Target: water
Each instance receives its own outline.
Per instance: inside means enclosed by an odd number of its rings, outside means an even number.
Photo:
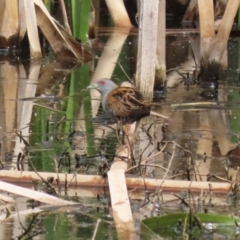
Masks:
[[[94,118],[103,114],[97,95],[92,94],[86,89],[92,78],[103,77],[112,71],[112,78],[118,83],[124,80],[134,79],[134,75],[136,71],[137,37],[135,30],[128,36],[119,35],[108,29],[100,29],[97,35],[99,40],[95,44],[93,52],[96,57],[92,62],[77,66],[73,64],[59,61],[50,56],[39,62],[32,61],[6,60],[3,56],[0,66],[1,92],[0,96],[1,106],[0,132],[1,146],[1,161],[4,169],[33,170],[30,160],[38,171],[44,171],[55,172],[57,167],[59,172],[67,173],[104,174],[110,165],[119,142],[114,126],[106,126],[104,121]],[[228,67],[220,71],[216,87],[207,91],[199,87],[197,57],[194,62],[192,49],[196,57],[199,50],[198,37],[190,34],[174,34],[167,36],[167,68],[172,70],[168,72],[167,83],[158,85],[154,94],[154,101],[159,102],[161,106],[152,109],[170,116],[170,122],[160,121],[154,117],[143,119],[136,135],[136,142],[133,150],[136,161],[149,159],[140,171],[130,172],[129,175],[145,175],[150,177],[186,180],[196,180],[200,175],[203,180],[219,181],[219,178],[227,179],[228,175],[236,173],[237,160],[232,165],[233,157],[225,157],[239,140],[239,96],[238,39],[230,39],[226,60]],[[39,214],[32,224],[31,233],[36,232],[40,234],[33,239],[91,239],[98,219],[102,219],[98,227],[99,238],[117,239],[115,227],[108,206],[97,202],[97,195],[104,199],[108,196],[108,191],[104,189],[96,189],[93,185],[93,190],[86,189],[67,191],[67,196],[77,196],[79,201],[84,204],[84,209],[64,210],[60,212],[53,210],[43,214]],[[1,232],[7,233],[5,239],[12,239],[20,236],[23,230],[17,218],[13,218],[1,225]],[[225,197],[213,199],[217,207],[212,210],[229,214],[237,209],[226,202]],[[142,219],[146,215],[151,214],[152,208],[144,210],[144,214],[138,212],[144,193],[140,192],[136,197],[136,214],[140,215],[137,219]],[[160,209],[160,213],[180,211],[179,199],[175,204],[167,204]],[[26,200],[18,197],[18,211],[26,208]],[[21,222],[28,226],[31,222],[32,216],[22,218]],[[167,141],[169,142],[163,152],[159,153]],[[169,197],[164,193],[164,202]],[[93,191],[88,198],[88,191]],[[190,159],[189,151],[194,162]],[[169,170],[168,175],[164,168]],[[61,194],[66,195],[62,189]],[[176,149],[172,149],[175,143]],[[226,174],[226,162],[228,169]],[[224,211],[220,206],[224,205]]]

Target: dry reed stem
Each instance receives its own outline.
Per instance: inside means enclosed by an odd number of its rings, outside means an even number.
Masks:
[[[240,0],[229,0],[223,16],[222,21],[219,28],[213,48],[211,50],[211,54],[209,60],[210,61],[216,62],[220,62],[226,49],[227,44],[230,33],[232,29],[233,24],[238,8],[239,8]],[[201,1],[203,0],[198,0]]]
[[[75,179],[70,186],[83,186],[92,187],[90,186],[98,187],[102,187],[106,185],[106,181],[101,176],[93,175],[71,174],[67,174],[59,173],[60,184],[63,185],[65,181],[69,182],[73,179]],[[37,176],[35,172],[25,171],[23,172],[11,170],[12,171],[6,170],[0,170],[0,177],[5,180],[10,181],[17,181],[21,180],[21,182],[32,182],[32,180],[40,180],[39,176]],[[128,189],[129,188],[145,189],[144,181],[147,183],[148,189],[154,189],[160,185],[163,179],[158,179],[146,178],[144,179],[137,177],[132,178],[128,177],[126,179]],[[191,189],[195,191],[201,191],[201,189],[207,190],[210,183],[212,184],[213,191],[224,192],[228,191],[230,184],[224,182],[202,182],[192,181]],[[170,191],[174,191],[184,190],[188,189],[190,181],[180,180],[165,180],[163,186],[162,184],[162,189],[166,189]],[[57,179],[57,173],[39,172],[42,178],[46,179],[49,177],[54,177],[54,179]],[[123,161],[120,162],[124,163]]]
[[[187,8],[183,17],[182,21],[193,21],[198,12],[198,0],[191,0]]]
[[[209,58],[213,42],[215,37],[214,20],[214,16],[213,1],[205,0],[198,0],[199,15],[200,25],[201,45],[201,58],[204,63]]]
[[[151,98],[153,95],[154,82],[155,78],[156,60],[157,39],[158,21],[159,1],[140,1],[141,6],[140,11],[139,26],[138,49],[136,79],[136,85],[139,90],[146,96]]]
[[[113,19],[115,26],[118,27],[131,28],[132,26],[132,25],[125,7],[123,0],[117,0],[113,1],[109,0],[106,0],[106,3],[110,12],[110,14]]]
[[[40,192],[39,192],[21,187],[15,185],[0,181],[0,190],[5,191],[9,193],[11,193],[29,198],[41,202],[47,203],[53,205],[70,205],[79,204],[72,202],[63,200],[59,198]]]
[[[157,32],[158,36],[157,37],[158,42],[156,48],[156,73],[157,81],[165,81],[166,79],[166,0],[162,0],[160,1],[159,2],[159,8]]]
[[[138,125],[136,122],[132,124],[127,124],[123,126],[124,134],[126,135],[123,140],[125,144],[118,147],[110,171],[108,171],[108,181],[110,193],[111,200],[111,204],[113,211],[113,216],[117,229],[119,239],[128,239],[137,237],[134,232],[134,220],[132,214],[131,209],[126,182],[125,175],[128,166],[132,160],[132,146],[135,132]]]
[[[42,56],[41,48],[39,38],[38,31],[37,20],[34,3],[33,1],[25,0],[23,0],[25,9],[24,9],[26,20],[27,32],[30,45],[31,56],[35,58],[41,58]]]

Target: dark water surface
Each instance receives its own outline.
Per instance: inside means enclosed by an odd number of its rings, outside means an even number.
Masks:
[[[1,160],[4,169],[33,170],[29,159],[38,171],[56,172],[56,165],[59,172],[71,173],[102,174],[107,171],[106,163],[111,164],[118,142],[114,125],[107,126],[103,118],[95,117],[103,114],[99,101],[99,95],[86,89],[92,79],[109,76],[112,71],[112,77],[117,83],[133,79],[136,71],[137,49],[137,36],[135,32],[127,36],[111,31],[99,30],[98,39],[94,44],[93,53],[96,57],[93,62],[79,66],[54,59],[50,55],[40,62],[21,61],[14,58],[10,60],[3,55],[0,66],[0,103],[0,117]],[[152,167],[142,167],[141,172],[129,173],[133,174],[161,178],[167,175],[164,169],[168,168],[167,178],[181,179],[188,180],[195,180],[193,166],[185,152],[190,152],[203,180],[220,181],[216,177],[226,179],[232,177],[238,165],[238,151],[228,158],[229,151],[239,142],[240,111],[239,44],[239,39],[230,39],[224,61],[226,67],[221,70],[215,85],[207,90],[199,87],[198,69],[199,41],[198,36],[187,33],[167,36],[167,83],[157,84],[153,100],[162,104],[153,110],[170,116],[170,122],[164,123],[153,117],[143,119],[136,135],[136,143],[133,150],[136,162],[148,158]],[[31,234],[36,233],[35,239],[92,239],[97,228],[97,239],[118,239],[107,201],[108,193],[106,189],[97,189],[93,187],[92,191],[84,189],[71,189],[66,193],[62,190],[61,194],[77,198],[85,207],[72,210],[51,210],[45,214],[40,213],[31,224],[32,216],[27,217],[23,215],[6,221],[1,224],[0,239],[11,239],[19,237],[23,231],[22,223],[26,228],[31,225]],[[139,208],[142,203],[144,192],[134,195],[133,208],[138,220],[147,215],[178,211],[182,211],[181,201],[176,201],[165,205],[155,211],[154,203],[147,208],[143,208],[144,213],[139,212]],[[236,206],[232,206],[231,201],[226,196],[214,198],[213,203],[203,203],[202,208],[227,214],[239,215]],[[31,206],[22,198],[18,198],[18,212]],[[167,141],[170,142],[161,154],[157,154]],[[166,193],[164,200],[174,199],[173,195]],[[181,146],[173,149],[174,144]],[[22,157],[27,152],[29,157]],[[102,200],[97,200],[98,193]]]

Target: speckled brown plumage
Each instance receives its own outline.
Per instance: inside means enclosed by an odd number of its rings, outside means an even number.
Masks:
[[[139,120],[144,117],[148,116],[150,113],[151,106],[150,104],[143,96],[140,92],[133,88],[127,87],[118,87],[113,90],[108,94],[107,101],[107,106],[110,112],[120,121],[124,124],[127,123],[132,123]]]
[[[128,87],[118,86],[109,79],[101,79],[96,83],[89,86],[88,88],[94,88],[98,90],[101,94],[103,107],[106,113],[115,117],[119,121],[123,124],[132,123],[139,120],[144,117],[150,115],[151,106],[150,102],[146,100],[140,92],[134,88]]]

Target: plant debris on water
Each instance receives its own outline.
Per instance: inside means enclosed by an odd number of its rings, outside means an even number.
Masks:
[[[161,40],[155,50],[152,37],[151,43],[154,56],[147,60],[147,54],[137,52],[145,44],[141,42],[143,29],[94,28],[91,36],[85,20],[89,18],[89,14],[85,16],[82,12],[98,11],[95,5],[83,1],[81,8],[77,7],[76,3],[67,4],[67,9],[75,15],[75,9],[80,9],[83,18],[80,28],[74,21],[72,29],[68,26],[67,13],[62,0],[61,10],[63,16],[64,28],[52,19],[41,1],[36,0],[32,24],[38,29],[43,48],[37,47],[40,43],[35,34],[30,34],[27,25],[28,38],[31,48],[27,48],[28,60],[24,54],[24,49],[6,48],[0,50],[1,109],[0,130],[0,175],[1,223],[0,239],[33,239],[37,238],[68,239],[130,239],[129,235],[121,235],[119,219],[128,222],[125,234],[135,234],[142,239],[216,239],[237,239],[239,235],[239,205],[240,149],[239,145],[240,115],[238,50],[239,38],[230,36],[221,65],[216,61],[217,57],[212,51],[216,46],[212,45],[206,58],[200,58],[204,50],[200,33],[191,29],[167,31],[166,36],[164,67],[158,63]],[[117,85],[135,87],[147,96],[143,100],[131,95],[132,91],[124,91],[116,96],[119,100],[124,99],[123,113],[129,112],[131,107],[138,107],[147,102],[151,104],[151,115],[143,114],[141,121],[134,123],[123,118],[113,118],[118,109],[110,108],[114,112],[113,116],[107,115],[101,103],[99,93],[90,90],[87,86],[103,78],[111,78]],[[164,74],[160,71],[156,73],[153,94],[149,94],[152,73],[148,72],[146,79],[139,81],[147,66],[155,57],[158,61],[155,67],[164,68]],[[173,11],[171,1],[167,1],[167,12]],[[33,7],[30,0],[23,9]],[[124,205],[118,213],[114,207]],[[218,35],[214,36],[214,43],[217,44]],[[144,54],[146,61],[138,61]],[[2,20],[8,31],[7,20]],[[182,4],[188,10],[183,1],[174,4]],[[81,40],[74,39],[71,31],[76,36]],[[132,217],[135,225],[131,229]],[[138,16],[138,21],[142,21],[142,17]],[[140,120],[134,115],[133,120]],[[139,64],[142,71],[139,75]],[[209,64],[208,58],[213,59]]]

